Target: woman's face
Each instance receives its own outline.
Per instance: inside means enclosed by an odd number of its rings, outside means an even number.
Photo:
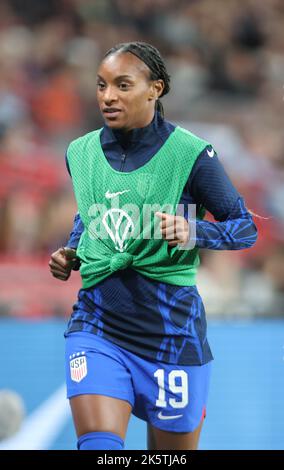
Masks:
[[[125,53],[118,52],[106,57],[101,64],[98,71],[97,80],[97,98],[100,110],[107,125],[114,129],[120,129],[129,130],[146,126],[152,121],[155,108],[155,102],[162,92],[164,85],[162,80],[155,80],[153,81],[149,79],[150,73],[149,69],[144,62],[129,52]]]

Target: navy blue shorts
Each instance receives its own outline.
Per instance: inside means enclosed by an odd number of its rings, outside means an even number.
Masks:
[[[88,332],[72,332],[66,338],[66,370],[67,392],[68,399],[76,395],[89,394],[98,394],[125,400],[131,404],[133,414],[139,418],[162,430],[174,432],[191,432],[196,429],[205,413],[210,378],[211,362],[201,366],[189,366],[170,364],[157,361],[151,361],[128,351],[103,338]]]

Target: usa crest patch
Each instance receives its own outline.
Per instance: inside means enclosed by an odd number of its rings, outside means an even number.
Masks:
[[[87,362],[85,354],[85,352],[79,352],[81,353],[77,353],[70,356],[70,369],[71,379],[76,382],[79,383],[87,374]]]

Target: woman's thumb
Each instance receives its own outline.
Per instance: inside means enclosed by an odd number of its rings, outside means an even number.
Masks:
[[[63,249],[63,253],[66,259],[70,261],[75,259],[76,257],[76,251],[73,249],[66,247],[64,248]]]

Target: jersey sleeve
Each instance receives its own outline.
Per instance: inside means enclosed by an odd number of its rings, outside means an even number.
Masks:
[[[257,230],[251,214],[246,208],[244,200],[235,187],[226,173],[216,153],[212,147],[208,146],[199,156],[193,168],[186,186],[186,190],[189,194],[192,201],[198,207],[203,207],[212,214],[217,222],[212,222],[196,219],[196,230],[191,230],[191,246],[194,241],[196,247],[220,250],[237,250],[251,247],[255,242],[257,238]],[[190,220],[190,225],[195,222]]]

